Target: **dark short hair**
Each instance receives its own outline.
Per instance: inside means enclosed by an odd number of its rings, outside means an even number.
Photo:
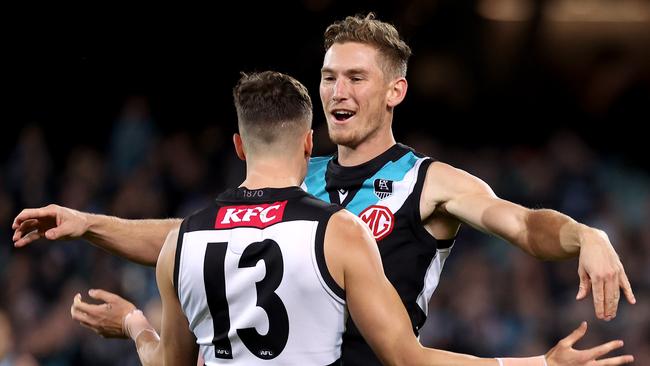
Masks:
[[[387,63],[388,69],[383,71],[398,76],[405,77],[406,75],[408,60],[411,54],[411,49],[400,37],[399,33],[393,25],[379,20],[375,18],[375,14],[371,12],[364,16],[363,15],[349,16],[342,20],[334,23],[327,27],[324,36],[324,44],[326,52],[334,43],[356,42],[370,45],[376,48]]]
[[[296,131],[300,131],[311,128],[312,110],[312,104],[311,99],[305,86],[291,76],[273,71],[266,71],[247,74],[243,73],[233,90],[234,103],[236,108],[240,132],[266,144],[274,143],[281,137]]]

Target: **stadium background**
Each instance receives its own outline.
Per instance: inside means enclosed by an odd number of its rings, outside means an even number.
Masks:
[[[154,319],[159,309],[153,271],[111,256],[85,243],[37,243],[19,251],[11,247],[11,220],[23,207],[36,207],[53,202],[78,209],[133,218],[186,216],[225,187],[239,184],[245,171],[230,147],[236,119],[230,93],[241,71],[273,69],[291,74],[307,85],[314,101],[317,153],[335,151],[327,139],[318,93],[319,69],[322,62],[322,33],[328,24],[347,15],[371,10],[396,25],[415,52],[409,66],[409,94],[397,111],[394,124],[397,140],[487,180],[499,196],[532,207],[552,207],[607,231],[625,266],[639,301],[634,307],[622,302],[616,319],[608,323],[595,320],[591,298],[579,303],[574,300],[577,286],[576,261],[541,263],[496,239],[463,227],[431,304],[431,317],[421,336],[423,344],[485,356],[541,354],[584,319],[590,321],[590,333],[578,346],[585,347],[616,337],[626,340],[624,352],[636,355],[638,365],[650,364],[650,182],[646,136],[640,132],[650,117],[650,1],[556,0],[448,0],[350,3],[332,0],[304,0],[279,4],[240,2],[229,4],[230,9],[144,8],[79,9],[81,16],[49,16],[46,8],[21,14],[19,25],[5,33],[0,161],[0,315],[0,365],[137,365],[137,357],[131,342],[102,339],[71,321],[68,310],[74,294],[92,287],[116,291],[146,310]]]

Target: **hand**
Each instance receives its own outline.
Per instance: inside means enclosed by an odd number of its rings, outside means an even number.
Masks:
[[[586,297],[593,288],[593,299],[597,319],[612,320],[616,315],[620,295],[620,288],[622,288],[626,298],[631,305],[636,303],[634,295],[622,264],[616,252],[612,246],[606,233],[586,226],[579,236],[583,239],[581,245],[578,271],[580,279],[580,284],[576,299],[580,300]]]
[[[582,322],[580,326],[571,333],[570,335],[563,339],[545,355],[548,366],[605,366],[626,364],[634,361],[633,356],[629,355],[618,356],[604,359],[596,360],[600,357],[610,352],[623,346],[623,341],[619,340],[612,341],[587,350],[577,350],[572,347],[577,341],[583,337],[587,329],[587,322]]]
[[[71,314],[73,319],[78,321],[82,325],[91,329],[103,337],[108,338],[128,338],[124,325],[124,317],[136,308],[133,304],[117,295],[103,290],[96,290],[92,289],[88,291],[91,298],[104,301],[104,303],[95,305],[84,302],[81,298],[81,294],[77,294],[74,298],[71,308]]]
[[[24,209],[15,218],[11,228],[15,230],[13,237],[15,247],[22,247],[40,238],[44,237],[50,240],[67,240],[81,237],[87,230],[87,219],[84,213],[71,209],[52,204],[44,207],[33,209]]]

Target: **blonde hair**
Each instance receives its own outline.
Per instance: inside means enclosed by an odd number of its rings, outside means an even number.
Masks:
[[[411,54],[411,49],[400,37],[399,33],[393,25],[379,20],[375,18],[375,14],[371,12],[365,16],[359,15],[346,17],[344,20],[338,21],[328,26],[324,34],[324,44],[326,52],[334,43],[357,42],[375,47],[386,62],[386,66],[384,72],[392,76],[406,77],[408,59]]]

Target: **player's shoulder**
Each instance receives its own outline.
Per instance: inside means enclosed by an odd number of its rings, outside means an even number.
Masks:
[[[426,176],[425,185],[430,190],[439,192],[464,193],[487,193],[492,192],[490,188],[484,181],[464,170],[453,166],[447,163],[439,161],[434,161],[429,165]]]
[[[217,199],[185,216],[182,221],[180,227],[180,231],[183,233],[196,230],[213,227],[215,217],[219,209],[224,203]]]
[[[156,265],[156,272],[158,280],[163,279],[172,281],[172,275],[174,271],[176,251],[180,228],[173,228],[168,234],[160,251]]]
[[[366,224],[361,221],[356,215],[346,210],[341,210],[331,217],[325,236],[326,247],[329,247],[333,253],[338,253],[337,258],[347,263],[355,263],[360,258],[368,258],[378,256],[378,248],[375,240]]]
[[[341,209],[332,215],[329,222],[328,231],[336,232],[336,236],[342,239],[359,237],[369,235],[369,228],[362,222],[360,218],[349,211],[345,209]]]
[[[453,185],[458,178],[461,170],[447,163],[440,161],[433,161],[427,168],[425,186],[442,186]]]
[[[392,146],[390,150],[393,150],[402,154],[406,153],[410,153],[416,157],[419,158],[425,158],[435,160],[433,158],[411,146],[405,144],[400,142],[397,142],[396,144]]]
[[[324,201],[304,191],[304,195],[288,202],[284,214],[284,219],[288,221],[297,220],[302,220],[317,221],[327,223],[329,222],[331,216],[342,209],[342,206]]]
[[[342,209],[342,206],[322,200],[311,194],[305,191],[305,195],[299,200],[300,204],[308,207],[306,208],[327,212],[331,214],[336,212]]]
[[[170,256],[172,259],[175,255],[176,250],[180,231],[180,228],[174,228],[168,233],[166,238],[163,244],[158,261],[165,260],[169,260]]]
[[[428,174],[434,174],[442,178],[455,175],[462,171],[458,168],[455,167],[448,163],[437,160],[434,161],[432,161],[428,168]]]

